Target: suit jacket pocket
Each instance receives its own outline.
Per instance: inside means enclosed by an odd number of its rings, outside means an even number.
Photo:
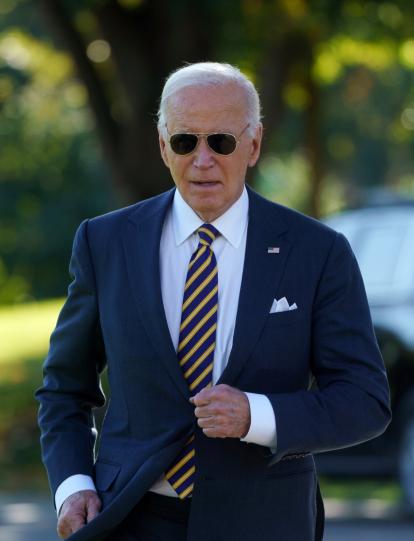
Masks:
[[[287,455],[281,460],[274,464],[270,461],[270,465],[264,470],[264,478],[267,479],[287,477],[294,475],[297,475],[311,471],[315,471],[315,465],[313,457],[310,453],[302,453],[304,454]]]
[[[304,316],[303,310],[296,309],[294,310],[285,310],[287,311],[269,313],[268,317],[266,321],[266,325],[282,325],[292,323],[298,320],[303,318]]]
[[[121,467],[119,464],[98,460],[95,465],[95,484],[98,491],[108,491],[111,487],[116,479],[120,471]]]

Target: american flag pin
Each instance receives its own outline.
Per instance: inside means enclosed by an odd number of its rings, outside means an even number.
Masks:
[[[267,253],[270,254],[279,254],[280,252],[280,248],[278,247],[268,247]]]

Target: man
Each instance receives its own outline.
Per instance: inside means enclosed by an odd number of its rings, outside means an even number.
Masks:
[[[388,387],[381,357],[374,337],[362,280],[353,255],[344,238],[316,221],[264,199],[245,186],[246,171],[259,157],[262,133],[259,98],[253,86],[236,68],[225,64],[199,63],[177,70],[166,82],[161,100],[158,125],[161,154],[177,189],[82,224],[76,234],[71,262],[73,281],[51,340],[43,387],[38,391],[43,454],[58,512],[58,533],[73,540],[206,541],[226,540],[261,541],[309,541],[322,538],[323,520],[312,454],[358,443],[381,434],[390,420]],[[91,408],[104,404],[98,376],[107,365],[111,398],[102,430],[95,465],[93,454],[95,434]]]

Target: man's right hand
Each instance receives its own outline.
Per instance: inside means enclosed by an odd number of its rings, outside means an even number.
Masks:
[[[101,501],[96,492],[91,490],[82,490],[71,495],[63,502],[58,516],[57,531],[58,535],[62,538],[65,539],[88,523],[97,516],[101,508]]]

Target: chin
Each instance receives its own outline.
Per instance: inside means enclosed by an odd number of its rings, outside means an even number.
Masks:
[[[202,201],[198,200],[194,200],[190,202],[190,206],[199,214],[202,213],[210,214],[211,213],[216,213],[220,212],[220,206],[211,202],[213,204],[209,204],[209,201],[204,200]]]
[[[215,208],[203,208],[201,209],[194,209],[197,214],[203,221],[207,222],[211,222],[223,214],[224,214],[225,210],[223,210]]]

